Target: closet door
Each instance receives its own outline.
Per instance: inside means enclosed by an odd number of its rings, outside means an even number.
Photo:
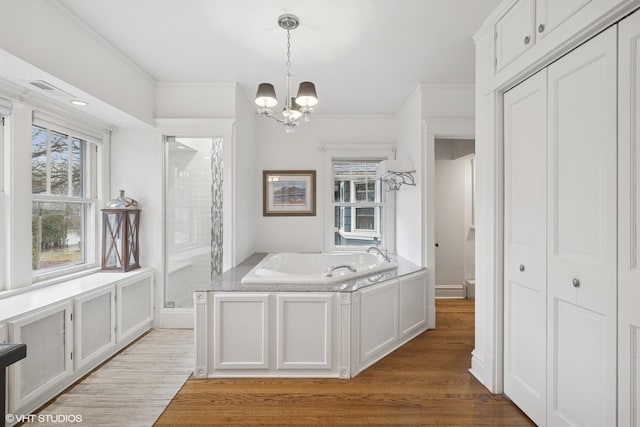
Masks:
[[[616,27],[612,27],[571,52],[548,67],[548,154],[548,233],[548,296],[547,421],[549,426],[616,426],[616,314],[617,292],[616,276],[617,264],[617,88]]]
[[[619,223],[618,227],[619,249],[619,315],[619,426],[640,426],[640,251],[640,66],[640,11],[620,22],[619,29],[619,194]]]
[[[546,70],[542,70],[506,93],[504,98],[505,214],[504,315],[504,393],[529,416],[538,426],[544,426],[546,418],[546,263],[546,224],[547,102],[547,87]]]

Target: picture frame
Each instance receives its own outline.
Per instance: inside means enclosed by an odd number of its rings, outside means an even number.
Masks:
[[[263,216],[316,216],[316,170],[263,170]]]

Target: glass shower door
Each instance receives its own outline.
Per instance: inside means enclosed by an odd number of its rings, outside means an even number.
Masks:
[[[164,304],[165,308],[184,308],[193,307],[193,291],[207,286],[211,279],[222,273],[222,137],[182,137],[166,136],[165,141],[165,269]]]

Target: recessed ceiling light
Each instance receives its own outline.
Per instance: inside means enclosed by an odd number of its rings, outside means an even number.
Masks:
[[[70,99],[70,103],[77,106],[87,106],[89,105],[88,102],[87,102],[80,100],[76,99],[72,99],[71,101]]]

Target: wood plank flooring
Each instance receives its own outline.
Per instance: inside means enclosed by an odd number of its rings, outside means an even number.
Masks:
[[[151,426],[187,379],[193,370],[193,331],[185,329],[155,329],[148,333],[62,394],[37,413],[53,417],[53,422],[37,423],[38,427],[62,425],[55,417],[62,415],[80,415],[83,421],[77,425],[90,426],[103,426],[136,427]]]
[[[156,426],[187,426],[210,425],[233,426],[480,426],[529,426],[534,425],[521,411],[502,396],[492,395],[468,372],[474,340],[474,302],[469,300],[437,300],[437,329],[426,332],[351,380],[327,379],[229,379],[199,380],[189,379],[157,421]]]

